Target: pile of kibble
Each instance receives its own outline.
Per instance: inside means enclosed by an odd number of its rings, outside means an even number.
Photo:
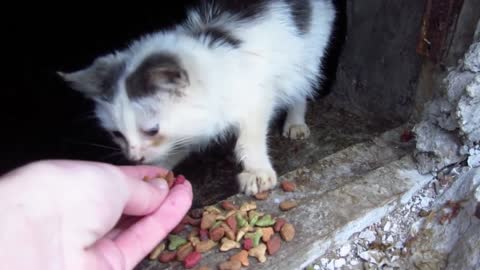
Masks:
[[[207,266],[201,266],[202,255],[217,248],[222,252],[233,250],[239,250],[228,260],[216,266],[221,270],[234,270],[249,266],[249,257],[255,258],[260,264],[266,262],[268,256],[272,256],[280,250],[283,241],[288,242],[295,237],[295,227],[283,218],[275,218],[268,214],[257,211],[257,203],[253,200],[240,206],[236,205],[229,201],[224,201],[217,205],[208,206],[202,209],[191,210],[177,227],[171,232],[166,240],[158,245],[150,254],[149,259],[158,261],[167,264],[176,261],[182,262],[185,268],[189,269],[200,266],[199,270],[212,269]],[[290,200],[280,203],[280,209],[287,212],[298,205],[295,201]],[[294,192],[295,184],[284,180],[281,186],[285,192]],[[256,200],[266,200],[270,193],[265,192],[255,195]],[[167,181],[171,183],[178,182],[179,177],[182,183],[185,178],[178,176],[173,182],[174,176],[169,173]]]

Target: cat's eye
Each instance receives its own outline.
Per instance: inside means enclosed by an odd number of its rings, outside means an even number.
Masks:
[[[145,135],[152,137],[158,134],[159,130],[159,125],[156,125],[156,126],[150,129],[146,130],[143,131]]]

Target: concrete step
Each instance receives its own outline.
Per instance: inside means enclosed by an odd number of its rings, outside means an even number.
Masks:
[[[368,142],[358,144],[345,149],[304,168],[300,168],[281,177],[281,179],[287,179],[295,181],[298,189],[293,193],[285,193],[279,190],[274,190],[268,200],[256,202],[259,210],[277,217],[284,217],[295,226],[297,232],[294,241],[287,243],[283,243],[282,248],[274,257],[268,257],[267,263],[259,264],[251,257],[249,269],[302,269],[329,249],[342,244],[353,234],[377,221],[400,204],[406,201],[432,177],[418,174],[413,160],[409,155],[405,155],[408,148],[396,143],[400,131],[396,130],[387,133]],[[220,263],[239,250],[225,253],[213,252],[204,255],[201,265],[209,265],[213,270]],[[167,269],[184,269],[180,264],[173,264],[168,266],[146,260],[137,268],[142,270]],[[298,207],[286,213],[279,210],[278,204],[285,199],[296,199],[299,203]],[[229,198],[238,204],[252,200],[252,198],[240,195]]]

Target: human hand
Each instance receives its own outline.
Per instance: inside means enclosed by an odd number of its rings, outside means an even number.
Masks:
[[[147,166],[127,167],[117,167],[100,163],[69,161],[43,161],[34,163],[18,169],[2,177],[0,181],[0,215],[3,219],[0,223],[0,263],[4,269],[104,269],[118,270],[132,269],[180,222],[191,206],[193,196],[190,183],[186,182],[169,190],[165,180],[154,180],[147,182],[140,180],[145,176],[152,177],[165,172],[161,169]]]

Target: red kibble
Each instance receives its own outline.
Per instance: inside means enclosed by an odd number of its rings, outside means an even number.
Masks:
[[[223,201],[221,204],[222,208],[228,211],[233,210],[238,210],[238,206],[234,205],[232,202],[228,201]]]
[[[286,224],[286,220],[282,218],[278,218],[274,226],[274,231],[276,232],[280,232],[280,231],[285,224]]]
[[[404,143],[411,141],[414,137],[414,133],[413,132],[409,130],[405,130],[401,135],[401,142],[405,142]]]
[[[243,248],[248,251],[252,248],[253,248],[253,240],[250,238],[248,238],[244,240],[243,244]]]
[[[201,219],[195,219],[191,217],[188,215],[186,215],[183,219],[181,223],[184,224],[188,224],[192,226],[197,227],[200,225],[201,221]]]
[[[175,178],[174,186],[176,185],[180,185],[185,183],[186,179],[183,175],[178,175],[176,179]]]
[[[193,268],[201,262],[202,257],[201,253],[197,252],[192,252],[185,258],[184,262],[184,266],[186,269],[190,269]]]
[[[276,235],[270,239],[267,243],[267,248],[269,255],[274,255],[279,249],[280,251],[281,244],[281,240],[279,236]]]
[[[159,260],[160,262],[164,263],[168,263],[174,260],[175,260],[176,256],[176,252],[165,251],[160,255]]]
[[[206,230],[200,230],[200,239],[201,241],[205,241],[209,239],[209,232]]]

